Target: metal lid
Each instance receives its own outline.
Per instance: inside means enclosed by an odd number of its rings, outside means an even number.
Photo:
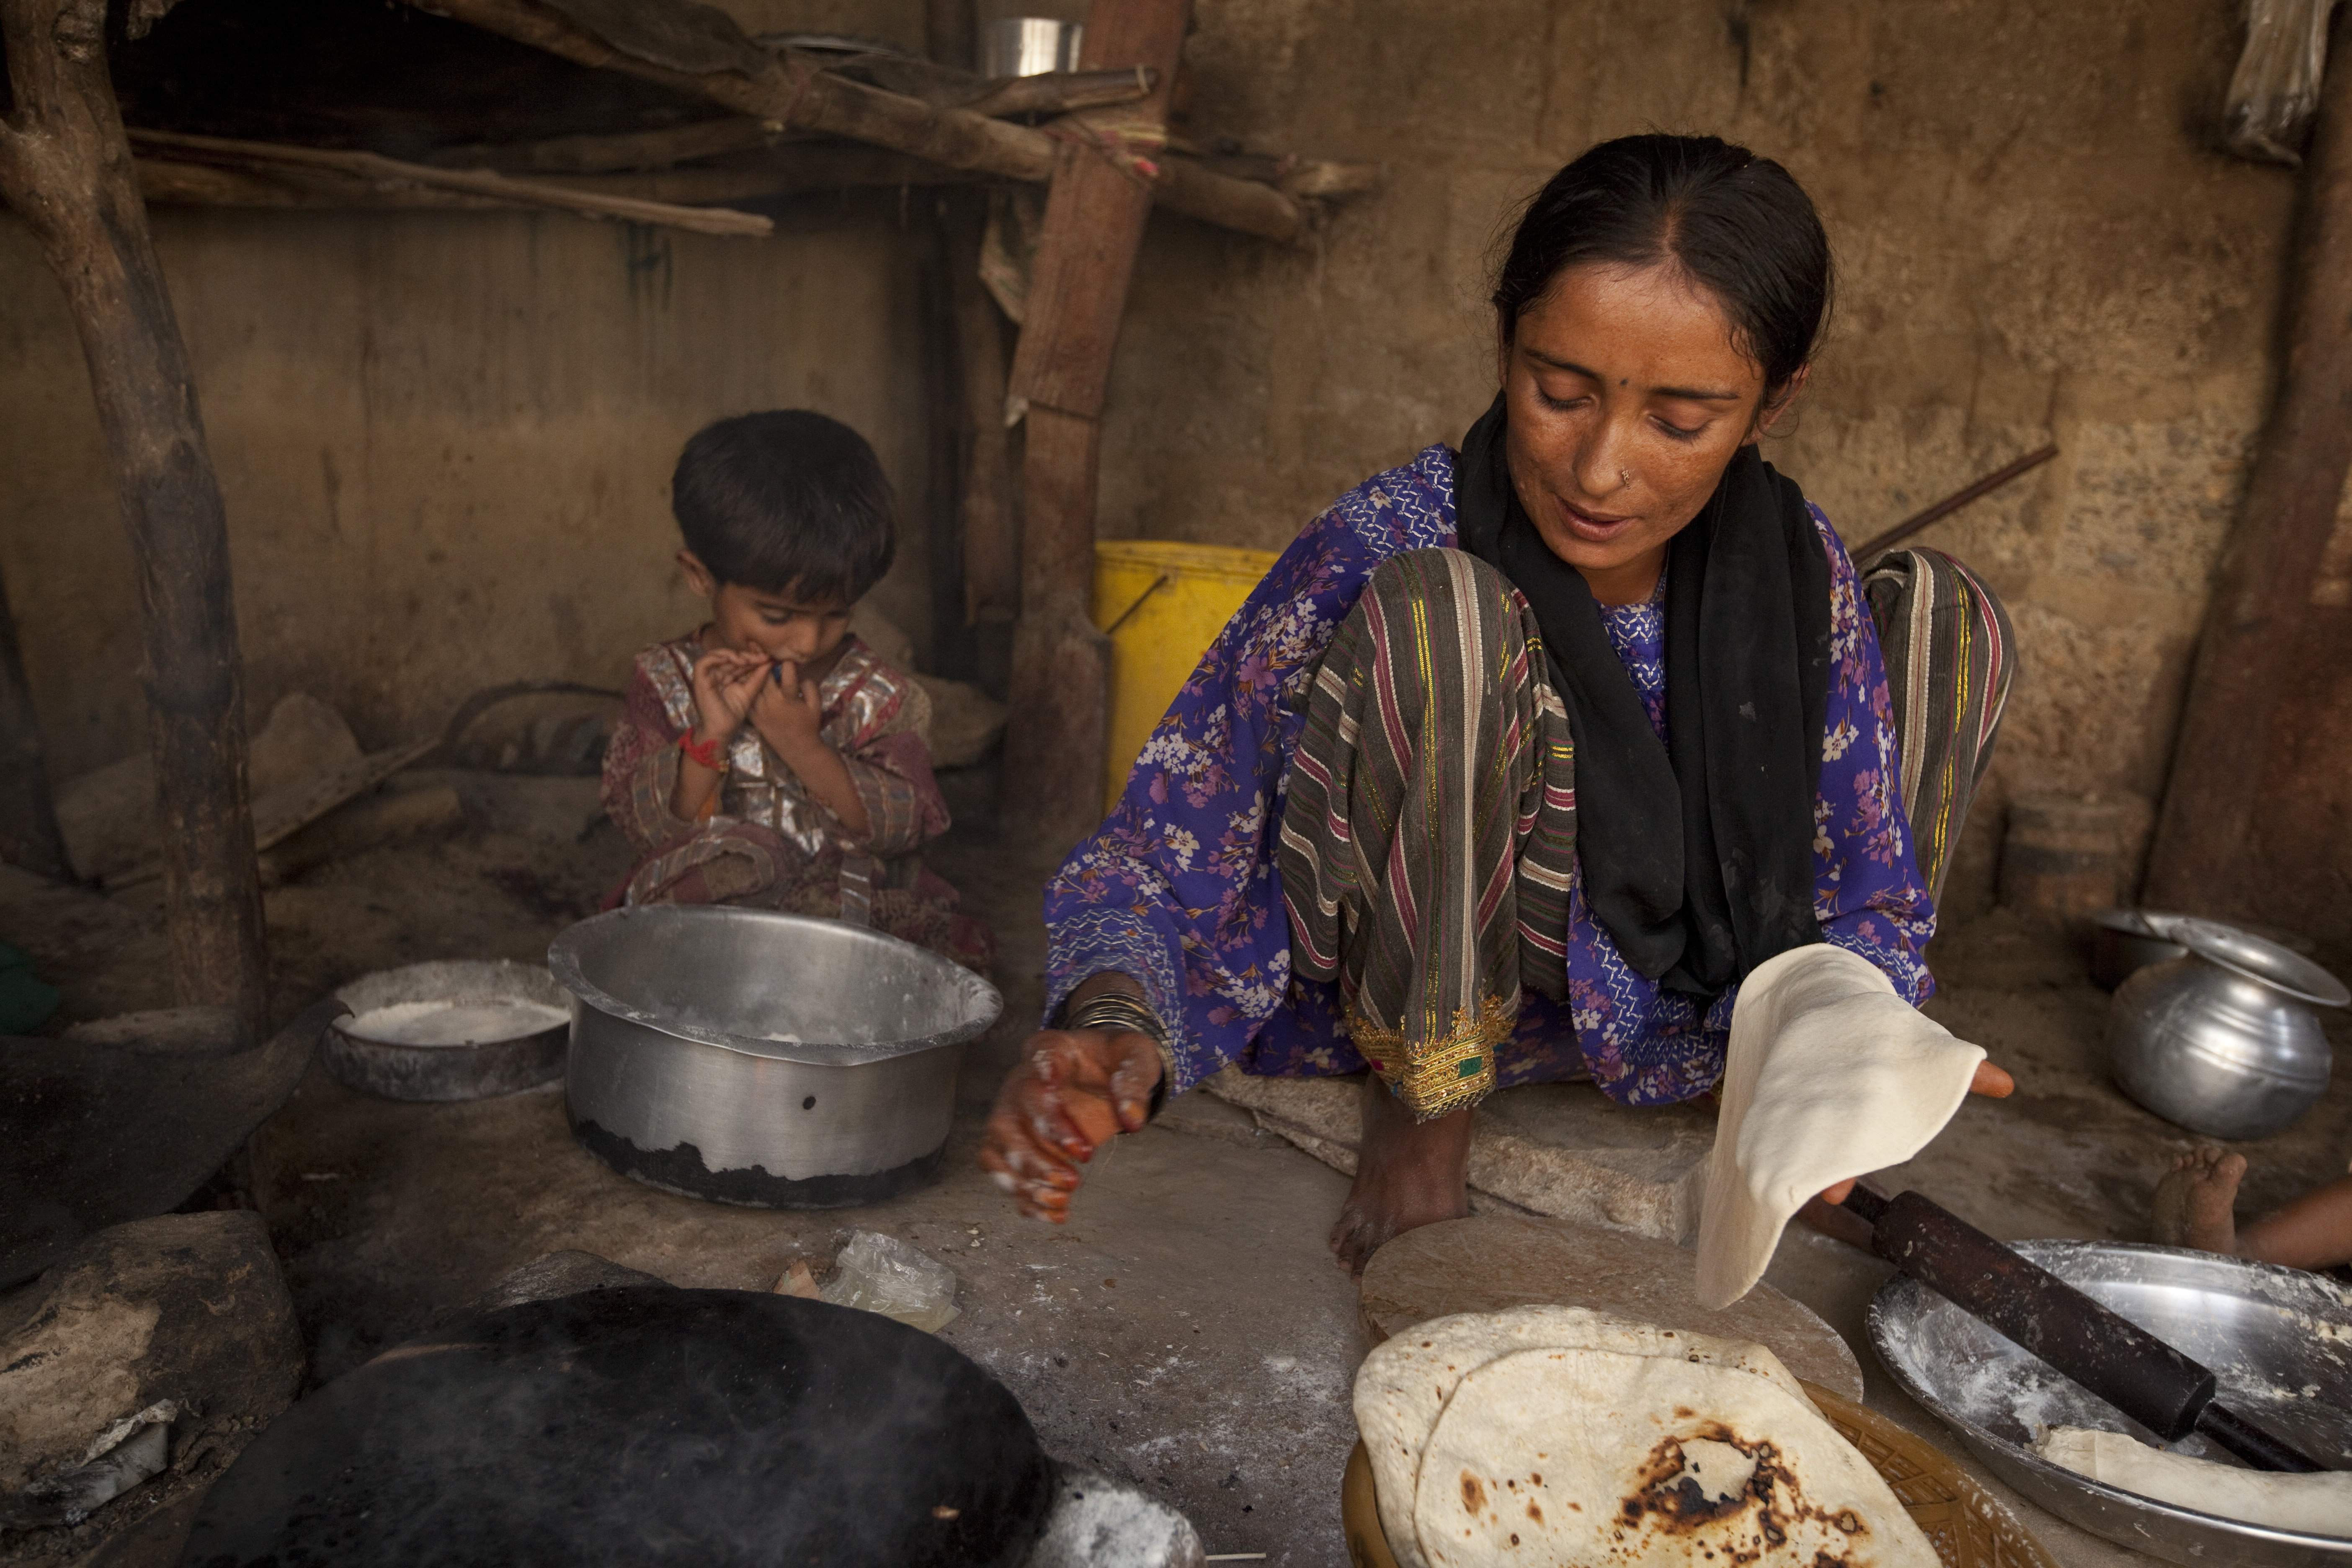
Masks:
[[[2315,1006],[2341,1007],[2352,1003],[2352,989],[2315,963],[2280,944],[2219,922],[2196,919],[2175,920],[2167,934],[2197,956],[2237,974]]]

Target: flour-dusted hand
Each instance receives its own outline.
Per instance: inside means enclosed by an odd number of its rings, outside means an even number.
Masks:
[[[694,663],[691,682],[696,712],[695,740],[724,745],[738,732],[750,715],[772,665],[763,653],[713,647]]]
[[[1031,1036],[1023,1047],[1022,1058],[1003,1082],[988,1123],[978,1162],[1026,1216],[1063,1224],[1079,1179],[1078,1167],[1118,1133],[1140,1130],[1149,1120],[1150,1099],[1163,1071],[1157,1047],[1150,1036],[1131,1031],[1045,1029]]]

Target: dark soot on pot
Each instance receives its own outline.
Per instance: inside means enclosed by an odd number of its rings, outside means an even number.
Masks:
[[[688,1196],[748,1206],[814,1209],[865,1205],[928,1184],[936,1175],[943,1158],[944,1146],[889,1170],[864,1174],[826,1174],[797,1179],[775,1175],[761,1165],[714,1172],[709,1169],[698,1146],[688,1141],[667,1150],[648,1151],[592,1120],[572,1118],[572,1130],[582,1144],[615,1171],[653,1186]]]
[[[935,1338],[874,1314],[768,1293],[642,1287],[608,1289],[467,1316],[432,1337],[397,1347],[297,1404],[241,1456],[206,1498],[182,1559],[184,1568],[292,1568],[433,1564],[822,1564],[828,1568],[1011,1567],[1031,1550],[1052,1495],[1048,1465],[1018,1401],[982,1369]]]

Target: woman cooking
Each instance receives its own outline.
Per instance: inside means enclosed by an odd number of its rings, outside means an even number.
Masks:
[[[1525,211],[1494,289],[1499,393],[1456,452],[1441,445],[1357,488],[1302,531],[1227,626],[1144,749],[1114,812],[1046,889],[1051,1027],[1033,1036],[998,1099],[981,1160],[1028,1214],[1060,1220],[1093,1148],[1229,1062],[1262,1076],[1369,1073],[1358,1173],[1330,1245],[1353,1272],[1399,1231],[1464,1214],[1473,1107],[1496,1087],[1586,1078],[1629,1107],[1688,1100],[1717,1085],[1741,980],[1776,953],[1825,941],[1864,957],[1915,1006],[1933,986],[1920,953],[1935,925],[1931,889],[1990,743],[2010,673],[2005,623],[1973,578],[1924,552],[1865,592],[1834,531],[1757,447],[1801,394],[1832,290],[1828,243],[1809,198],[1780,165],[1717,140],[1650,135],[1601,143],[1559,173]],[[1902,634],[1898,712],[1871,613]],[[1976,1087],[2005,1093],[2007,1076],[1987,1064]]]

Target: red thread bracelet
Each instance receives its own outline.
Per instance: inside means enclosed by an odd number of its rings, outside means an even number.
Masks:
[[[726,763],[720,744],[717,740],[705,741],[698,744],[689,731],[678,742],[679,748],[685,754],[705,768],[716,773],[726,772]]]

